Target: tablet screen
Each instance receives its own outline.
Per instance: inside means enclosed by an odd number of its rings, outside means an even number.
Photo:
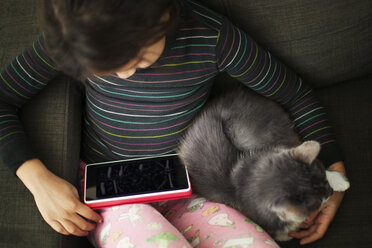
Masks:
[[[150,193],[155,192],[161,192],[180,189],[187,189],[188,185],[186,171],[184,167],[180,162],[177,156],[167,156],[160,158],[153,158],[130,161],[120,161],[87,166],[86,199],[89,200],[101,199],[113,197],[125,196]]]

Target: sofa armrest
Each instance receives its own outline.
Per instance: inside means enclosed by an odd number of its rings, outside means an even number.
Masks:
[[[20,115],[22,121],[26,132],[35,151],[38,152],[39,157],[52,172],[74,184],[76,184],[77,167],[72,164],[79,165],[82,112],[82,92],[80,89],[79,83],[66,76],[60,76],[54,80],[33,100],[22,108]]]
[[[30,102],[24,106],[20,112],[20,115],[34,150],[38,153],[39,157],[52,172],[77,186],[77,171],[79,163],[82,111],[82,103],[83,95],[78,83],[67,77],[61,76],[54,80]],[[0,183],[1,187],[0,192],[0,217],[0,232],[2,237],[0,240],[0,247],[81,247],[80,242],[85,242],[84,239],[80,239],[70,236],[64,236],[57,233],[43,220],[38,210],[31,194],[17,177],[16,177],[4,166],[0,166]]]

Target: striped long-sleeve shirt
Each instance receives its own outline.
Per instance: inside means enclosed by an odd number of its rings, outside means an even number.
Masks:
[[[296,74],[261,47],[245,32],[231,24],[226,18],[192,1],[179,0],[180,20],[177,26],[166,38],[165,48],[159,59],[150,68],[138,69],[135,74],[125,80],[112,74],[105,76],[91,76],[85,81],[86,99],[82,146],[82,157],[85,163],[163,154],[177,150],[179,140],[207,99],[215,76],[223,71],[258,93],[279,103],[290,113],[298,133],[303,140],[318,140],[322,146],[322,158],[329,164],[340,160],[340,154],[324,110],[317,101],[312,91]],[[17,108],[29,100],[49,82],[58,72],[44,47],[44,39],[42,35],[31,47],[26,50],[0,72],[0,159],[14,171],[25,161],[36,156],[30,150],[17,114]]]

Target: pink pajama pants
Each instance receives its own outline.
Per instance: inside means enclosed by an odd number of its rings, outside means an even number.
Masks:
[[[200,248],[205,247],[211,248],[216,247],[225,247],[238,248],[242,247],[257,248],[268,248],[279,247],[273,240],[264,230],[237,211],[225,205],[208,201],[204,198],[193,195],[191,198],[146,204],[130,204],[107,208],[98,210],[105,221],[101,224],[98,224],[95,230],[90,233],[89,238],[92,244],[96,247],[135,248],[183,248],[196,247]],[[81,185],[80,190],[82,189],[84,177],[83,178],[85,164],[82,161],[79,172]]]

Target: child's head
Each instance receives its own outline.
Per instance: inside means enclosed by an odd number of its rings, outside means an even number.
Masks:
[[[140,55],[141,49],[156,44],[172,29],[177,21],[177,12],[174,0],[120,0],[43,0],[42,27],[46,35],[46,43],[48,50],[61,70],[68,74],[79,78],[97,72],[112,72],[122,67]]]

